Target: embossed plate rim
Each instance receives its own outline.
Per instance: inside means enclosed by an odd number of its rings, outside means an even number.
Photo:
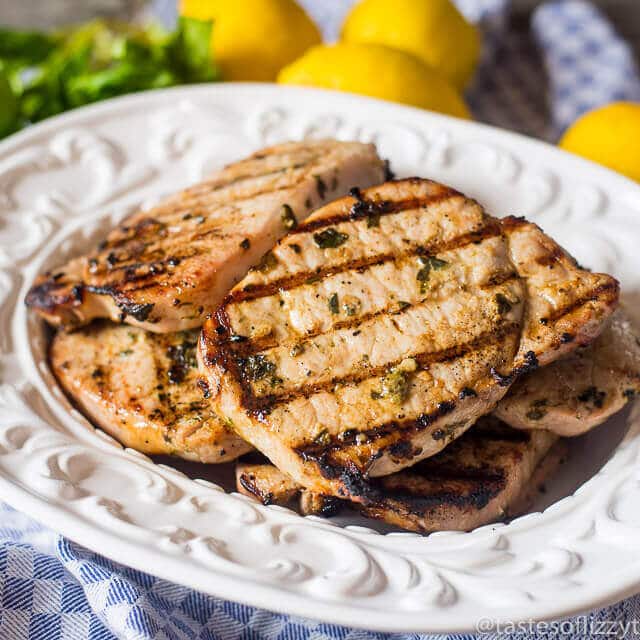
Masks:
[[[101,528],[96,520],[84,517],[72,509],[72,499],[66,504],[50,504],[25,479],[0,472],[0,497],[9,503],[75,541],[114,560],[156,575],[214,595],[269,609],[346,625],[389,631],[422,631],[435,632],[471,630],[479,618],[487,614],[487,609],[472,608],[463,600],[453,605],[432,604],[423,608],[400,610],[394,613],[383,607],[366,606],[354,589],[339,601],[319,598],[298,588],[259,581],[258,577],[234,575],[198,564],[179,547],[168,550],[124,529],[120,534]],[[588,182],[603,186],[607,194],[622,191],[635,201],[640,202],[640,187],[620,176],[540,142],[513,133],[389,103],[336,92],[268,85],[236,84],[178,88],[128,96],[59,116],[0,143],[0,158],[10,150],[24,150],[33,142],[70,127],[160,104],[164,101],[214,99],[223,106],[233,106],[243,101],[267,102],[276,105],[295,105],[303,111],[319,101],[324,111],[340,114],[353,122],[356,111],[381,119],[422,123],[481,139],[489,138],[521,157],[531,156],[546,157],[564,174],[575,173]],[[511,524],[484,527],[469,534],[444,533],[429,539],[430,548],[446,549],[466,544],[495,542],[511,532],[538,533],[544,526],[551,527],[564,511],[570,511],[578,503],[591,500],[595,505],[598,495],[620,479],[620,466],[626,470],[636,461],[640,428],[640,407],[636,406],[631,421],[631,429],[623,444],[602,471],[582,486],[575,496],[569,496],[543,512],[518,519]],[[639,555],[617,573],[615,580],[592,585],[588,597],[581,591],[557,593],[551,600],[534,600],[515,606],[489,609],[490,617],[498,619],[557,618],[605,604],[635,592],[640,588],[640,559]],[[315,530],[323,530],[357,542],[363,548],[379,539],[380,547],[408,547],[417,537],[409,534],[378,538],[378,534],[355,529],[343,530],[313,518],[302,518],[285,510],[251,506],[254,511],[281,528],[300,533]],[[130,464],[149,465],[144,457],[110,446],[103,438],[99,449],[119,457],[130,457]],[[156,468],[154,472],[169,483],[192,483],[167,470]],[[25,332],[24,310],[17,308],[13,318],[14,331]],[[80,446],[88,446],[96,437],[89,433]],[[248,502],[237,496],[224,496],[229,500]],[[27,283],[23,281],[18,298],[22,296]],[[392,593],[382,598],[393,603]],[[27,264],[21,272],[30,272]],[[146,530],[152,539],[155,532]]]

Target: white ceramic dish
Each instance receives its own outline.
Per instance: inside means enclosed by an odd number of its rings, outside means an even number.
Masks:
[[[513,134],[404,107],[343,94],[273,86],[236,84],[184,88],[132,96],[73,112],[17,135],[0,145],[0,498],[80,543],[115,560],[211,594],[278,611],[379,630],[436,632],[473,629],[480,618],[507,620],[557,617],[599,606],[640,590],[640,406],[633,407],[589,435],[571,442],[571,460],[554,481],[538,511],[505,525],[487,526],[468,534],[442,533],[426,537],[410,534],[380,534],[372,529],[297,515],[279,507],[262,507],[241,496],[227,494],[212,482],[229,486],[229,469],[176,463],[187,475],[119,446],[69,407],[46,367],[46,336],[41,323],[27,313],[21,301],[36,272],[82,250],[125,214],[201,177],[207,171],[269,143],[306,136],[328,136],[375,141],[398,175],[418,174],[447,182],[479,200],[494,214],[519,213],[537,221],[588,266],[617,275],[628,299],[637,303],[640,290],[640,187],[612,173],[537,142]]]

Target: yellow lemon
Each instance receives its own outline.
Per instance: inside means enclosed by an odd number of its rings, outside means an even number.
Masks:
[[[610,104],[587,113],[574,122],[561,139],[559,145],[564,149],[606,166],[637,181],[640,181],[640,131],[640,103],[618,102]]]
[[[468,109],[457,91],[438,73],[413,56],[397,50],[378,45],[342,44],[313,47],[302,57],[283,69],[278,76],[279,83],[312,86],[346,91],[403,103],[464,118],[469,118]]]
[[[321,42],[321,36],[315,24],[294,0],[181,0],[181,15],[203,20],[214,19],[212,49],[215,61],[221,71],[224,81],[274,81],[280,69],[301,55],[311,46]]]
[[[411,53],[439,71],[461,90],[466,86],[477,66],[481,45],[480,33],[458,10],[451,0],[363,0],[355,6],[347,17],[342,29],[342,40],[348,42],[375,43],[384,45]]]

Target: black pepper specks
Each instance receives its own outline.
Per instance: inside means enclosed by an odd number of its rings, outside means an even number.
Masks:
[[[205,379],[201,378],[197,379],[197,384],[203,394],[203,397],[206,399],[210,398],[211,394],[211,391],[209,385]]]
[[[539,399],[532,402],[529,409],[526,414],[526,418],[532,421],[538,421],[542,419],[547,413],[547,399]]]
[[[320,199],[324,199],[327,189],[326,183],[324,181],[321,177],[316,175],[314,178],[316,182],[316,188],[318,195]]]
[[[598,389],[594,386],[590,386],[578,396],[578,400],[583,403],[588,404],[592,404],[596,408],[602,408],[606,397],[606,392]]]

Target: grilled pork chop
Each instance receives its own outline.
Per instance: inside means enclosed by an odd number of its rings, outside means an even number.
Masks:
[[[442,452],[404,471],[372,481],[372,497],[367,505],[357,505],[358,510],[365,515],[405,529],[421,532],[444,530],[469,530],[496,520],[517,515],[527,509],[536,495],[536,491],[556,468],[559,456],[553,456],[553,464],[546,464],[552,457],[551,450],[558,437],[546,431],[516,431],[492,418],[481,418],[477,424]],[[324,514],[336,511],[336,501],[342,506],[353,504],[306,490],[288,476],[269,464],[238,464],[236,474],[237,487],[240,492],[258,499],[265,504],[272,503],[286,505],[296,498],[300,498],[300,509],[303,514]]]
[[[368,502],[369,477],[387,475],[437,453],[496,404],[520,374],[551,362],[594,338],[618,302],[618,283],[611,277],[581,270],[565,252],[534,225],[517,218],[498,220],[487,215],[478,204],[449,188],[427,180],[409,179],[383,184],[335,202],[318,211],[279,243],[269,258],[270,270],[252,272],[234,288],[222,306],[204,325],[198,355],[217,412],[231,420],[235,430],[299,483],[316,492]]]
[[[383,181],[384,166],[373,145],[327,140],[284,144],[266,149],[227,167],[202,183],[187,189],[150,210],[135,214],[111,233],[98,249],[40,277],[27,295],[26,302],[53,325],[83,325],[95,318],[111,318],[161,333],[199,327],[207,314],[218,305],[229,290],[279,238],[321,204],[344,194],[354,184],[368,186]]]
[[[173,454],[191,460],[214,463],[231,460],[252,448],[229,430],[214,412],[196,384],[198,376],[195,359],[198,331],[191,331],[159,335],[133,327],[98,321],[73,333],[57,332],[50,347],[50,360],[53,371],[65,391],[92,421],[125,445],[148,454]]]
[[[576,436],[586,432],[598,425],[620,410],[635,395],[640,393],[640,343],[627,319],[619,309],[613,316],[604,331],[591,345],[577,350],[567,357],[524,377],[513,385],[509,392],[498,404],[494,411],[495,415],[515,428],[526,429],[548,429],[562,436]]]

